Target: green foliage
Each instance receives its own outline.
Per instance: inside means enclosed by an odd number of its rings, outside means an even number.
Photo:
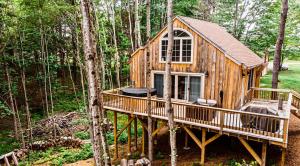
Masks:
[[[85,140],[90,139],[90,135],[89,132],[85,131],[80,131],[78,132],[77,132],[74,134],[75,138],[80,138],[78,139]]]
[[[194,162],[193,161],[192,166],[200,166],[200,163]]]
[[[25,160],[20,163],[20,165],[28,165],[33,162],[37,164],[40,164],[48,162],[52,165],[56,166],[60,166],[66,163],[72,163],[81,160],[85,160],[91,158],[93,155],[92,148],[91,144],[85,144],[79,149],[67,149],[62,147],[50,148],[48,150],[44,151],[35,151],[31,153],[30,152],[29,160]]]
[[[155,156],[156,159],[163,159],[164,157],[164,155],[159,151],[158,151]]]
[[[134,152],[131,154],[131,159],[140,159],[140,152],[138,151]]]
[[[0,100],[0,118],[4,118],[5,117],[13,114],[11,110]]]
[[[244,160],[239,161],[241,162],[234,160],[230,160],[228,163],[229,166],[256,166],[259,164],[255,161],[251,161],[250,163],[248,163]]]
[[[4,154],[8,153],[14,150],[14,149],[18,149],[20,147],[20,143],[15,139],[12,136],[12,132],[7,130],[4,130],[0,131],[0,156]]]
[[[89,124],[89,119],[82,117],[83,118],[76,119],[71,122],[72,125],[83,125],[88,126]]]
[[[57,92],[53,95],[54,105],[54,111],[59,112],[71,112],[76,111],[81,112],[85,112],[85,107],[83,101],[79,99],[82,99],[81,93],[76,93],[76,95],[72,92],[74,91],[66,91],[64,87],[60,85],[56,85],[54,89]]]

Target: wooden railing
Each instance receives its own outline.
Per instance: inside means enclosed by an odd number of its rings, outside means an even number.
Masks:
[[[266,100],[278,100],[280,98],[284,101],[288,101],[289,94],[292,92],[290,90],[280,89],[262,88],[251,88],[250,93],[249,95],[253,95],[251,96],[251,100],[255,99]]]
[[[174,117],[176,122],[188,124],[208,128],[219,131],[221,133],[226,132],[249,136],[264,139],[285,143],[287,142],[288,121],[290,117],[280,117],[276,115],[271,115],[226,109],[213,107],[204,106],[188,103],[172,102],[172,107],[174,111]],[[111,110],[129,113],[137,115],[147,116],[147,99],[145,98],[131,97],[118,94],[106,93],[104,91],[103,95],[104,103],[104,107]],[[167,114],[165,110],[165,103],[163,100],[151,98],[151,113],[154,118],[167,119]],[[255,97],[255,92],[260,97],[267,99],[269,92],[264,93],[257,89],[253,90],[253,94],[251,99]]]
[[[296,110],[297,108],[299,112],[300,110],[300,94],[294,91],[292,91],[293,97],[292,102],[292,106],[296,108]]]
[[[291,105],[299,111],[300,111],[300,94],[297,92],[292,90],[280,89],[262,88],[251,88],[247,93],[245,98],[244,103],[246,103],[255,99],[262,100],[277,100],[280,98],[284,101],[288,101],[290,93],[291,95],[292,93],[292,98]]]

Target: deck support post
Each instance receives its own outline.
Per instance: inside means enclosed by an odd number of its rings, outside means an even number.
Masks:
[[[184,150],[189,150],[191,148],[189,147],[188,146],[188,134],[189,133],[185,132],[185,143]]]
[[[146,135],[145,131],[146,133],[145,128],[142,124],[142,148],[141,157],[144,157],[145,155],[145,133]]]
[[[201,157],[200,164],[203,165],[204,165],[205,159],[205,150],[206,146],[214,141],[222,135],[220,134],[216,134],[216,135],[212,137],[207,140],[206,141],[206,137],[207,129],[203,128],[202,129],[202,138],[201,142],[191,130],[184,126],[181,127],[186,131],[186,134],[190,136],[198,146],[201,150]]]
[[[261,161],[262,159],[262,164],[260,165],[265,166],[266,166],[266,161],[267,147],[267,143],[265,142],[263,142],[262,147],[262,156]]]
[[[138,148],[138,140],[137,127],[137,117],[135,117],[134,120],[134,139],[135,149],[137,152]]]
[[[201,160],[200,164],[203,165],[204,165],[205,159],[205,148],[206,144],[205,146],[206,136],[206,129],[202,128],[202,141],[201,156]]]
[[[114,159],[117,159],[118,157],[118,146],[117,131],[117,113],[118,112],[114,111],[114,144],[115,148],[114,155]]]
[[[281,157],[280,166],[285,166],[286,150],[286,148],[282,148],[282,152]]]
[[[127,130],[128,140],[128,154],[126,155],[130,156],[131,154],[131,122],[128,126]],[[130,114],[129,116],[128,114],[128,122],[133,121],[130,119],[132,119]]]
[[[239,140],[242,144],[247,150],[254,158],[258,163],[260,165],[264,164],[263,163],[262,160],[259,156],[253,149],[243,138],[239,137],[238,138]],[[266,151],[266,146],[265,149]]]
[[[156,129],[158,129],[158,121],[156,120],[154,120],[154,128],[153,126],[155,132]],[[153,138],[153,144],[156,145],[157,145],[157,136],[156,134]]]

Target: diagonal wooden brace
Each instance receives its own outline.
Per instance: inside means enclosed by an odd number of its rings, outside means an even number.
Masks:
[[[215,135],[209,139],[204,143],[205,145],[206,146],[217,139],[221,136],[221,134],[217,134]]]
[[[126,124],[119,132],[119,134],[118,132],[116,138],[117,136],[117,138],[121,135],[124,130],[128,128],[128,127],[134,119],[134,117],[131,117],[130,119]]]
[[[152,133],[152,137],[154,137],[162,128],[166,126],[166,123],[163,124]]]
[[[200,148],[202,149],[203,148],[202,145],[201,141],[197,138],[191,130],[184,126],[183,127],[183,128],[195,142],[199,147]]]
[[[242,138],[238,137],[239,140],[247,150],[254,158],[258,163],[260,165],[262,165],[262,160],[259,156],[247,142]]]

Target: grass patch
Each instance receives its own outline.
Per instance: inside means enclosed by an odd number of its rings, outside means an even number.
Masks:
[[[287,62],[289,69],[290,70],[285,71],[281,71],[279,75],[279,88],[284,89],[290,89],[300,92],[300,61],[289,61]],[[262,77],[261,80],[261,87],[271,88],[272,84],[272,72],[268,72],[268,74]]]

